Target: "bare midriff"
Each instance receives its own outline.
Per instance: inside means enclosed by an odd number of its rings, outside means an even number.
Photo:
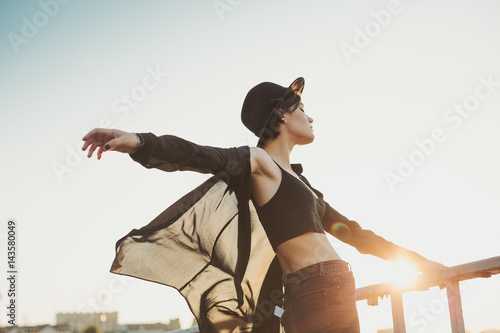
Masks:
[[[327,237],[324,233],[309,232],[286,241],[278,246],[276,252],[278,258],[283,272],[287,274],[294,272],[303,268],[320,262],[332,260],[342,260],[330,243]]]

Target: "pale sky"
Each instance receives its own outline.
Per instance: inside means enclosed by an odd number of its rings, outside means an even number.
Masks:
[[[240,122],[241,105],[248,89],[265,80],[286,86],[301,75],[306,81],[303,97],[306,112],[314,118],[315,143],[294,149],[291,163],[303,163],[305,175],[335,209],[387,239],[449,266],[499,256],[500,143],[500,86],[499,1],[296,1],[233,0],[177,1],[21,1],[0,1],[1,119],[0,148],[4,155],[0,177],[1,267],[6,272],[6,223],[14,217],[18,226],[18,325],[54,324],[56,312],[119,311],[119,323],[162,322],[178,317],[186,328],[193,320],[187,306],[175,290],[161,285],[109,273],[116,241],[132,229],[144,226],[176,200],[210,176],[191,172],[168,173],[144,168],[124,154],[108,151],[101,160],[83,158],[80,150],[83,134],[95,127],[112,127],[127,131],[177,135],[199,144],[226,147],[256,144],[256,139]],[[463,283],[462,300],[466,326],[474,333],[500,326],[500,276]],[[404,297],[407,332],[451,332],[448,312],[439,290],[411,293]],[[392,265],[332,239],[335,249],[352,265],[358,287],[388,281]],[[363,333],[392,326],[390,302],[384,299],[378,308],[357,302]],[[7,303],[7,279],[0,279],[0,309]],[[0,325],[7,325],[5,310],[0,313]]]

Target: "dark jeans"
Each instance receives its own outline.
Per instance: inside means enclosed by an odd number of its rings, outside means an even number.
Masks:
[[[282,322],[286,333],[306,333],[327,332],[360,333],[359,322],[356,307],[354,278],[348,263],[341,260],[332,260],[311,265],[292,273],[283,275],[284,291],[284,311]]]

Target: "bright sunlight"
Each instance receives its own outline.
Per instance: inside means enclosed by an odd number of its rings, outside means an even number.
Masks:
[[[387,280],[393,282],[396,286],[401,287],[405,287],[409,286],[415,282],[417,274],[417,272],[412,265],[405,261],[397,261],[393,263],[391,268],[388,271],[388,276]]]

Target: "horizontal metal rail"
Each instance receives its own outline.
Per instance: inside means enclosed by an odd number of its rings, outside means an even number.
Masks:
[[[413,291],[423,291],[435,286],[442,288],[446,286],[452,331],[454,333],[465,333],[465,329],[464,324],[459,286],[459,282],[462,281],[477,278],[487,278],[500,273],[500,256],[459,265],[450,267],[440,270],[425,273],[418,275],[415,282],[409,286],[397,286],[391,282],[382,283],[359,288],[356,289],[356,298],[358,301],[366,299],[368,304],[373,306],[378,305],[378,297],[391,296],[391,303],[393,318],[394,333],[405,333],[406,331],[404,320],[404,314],[402,298],[402,293]]]

